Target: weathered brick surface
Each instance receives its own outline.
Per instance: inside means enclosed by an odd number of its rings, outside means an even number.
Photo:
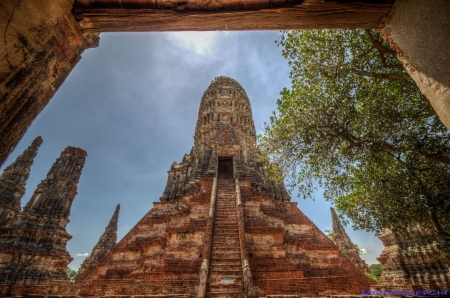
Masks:
[[[356,294],[361,293],[361,289],[367,289],[373,284],[302,212],[297,208],[296,203],[282,202],[274,200],[266,195],[254,191],[251,187],[251,181],[241,179],[240,184],[244,210],[247,249],[251,269],[253,273],[253,285],[259,287],[265,294],[294,295],[317,294],[321,295],[342,294]]]
[[[104,232],[100,238],[98,242],[92,250],[91,254],[85,259],[80,268],[78,272],[77,278],[82,279],[84,275],[88,275],[90,271],[94,268],[103,257],[107,255],[112,248],[117,244],[117,227],[120,207],[120,203],[116,208],[114,213],[109,223]]]
[[[391,230],[385,230],[379,237],[384,245],[383,251],[378,259],[383,266],[383,273],[380,279],[380,286],[387,289],[415,289],[446,290],[450,289],[450,258],[448,254],[440,250],[436,242],[431,241],[418,245],[413,245],[407,238],[396,235]],[[414,239],[420,231],[416,230],[411,230],[410,238]]]
[[[168,202],[154,203],[154,208],[147,213],[137,224],[98,264],[89,274],[85,274],[75,283],[80,289],[80,295],[93,295],[97,296],[114,295],[181,294],[195,294],[202,257],[211,190],[212,186],[212,179],[205,179],[200,181],[199,186],[197,190],[174,201]]]
[[[0,226],[4,225],[13,219],[19,213],[21,209],[20,207],[21,199],[25,192],[25,185],[30,173],[30,168],[37,153],[38,149],[42,142],[42,139],[39,135],[32,143],[12,164],[5,168],[0,178]]]
[[[161,201],[169,201],[174,200],[191,191],[197,187],[199,179],[207,177],[215,177],[217,173],[218,157],[232,157],[234,169],[233,178],[251,178],[253,187],[281,201],[289,201],[290,198],[283,185],[275,185],[269,181],[265,175],[261,160],[257,157],[256,142],[256,135],[249,98],[240,84],[231,78],[221,77],[212,82],[202,96],[194,138],[194,146],[190,153],[185,155],[181,163],[174,162],[169,172],[168,179]]]
[[[370,272],[369,266],[360,258],[358,249],[357,248],[346,233],[344,228],[341,223],[334,209],[330,208],[331,213],[332,217],[333,241],[345,255],[363,272]]]
[[[68,294],[73,290],[66,272],[67,266],[72,259],[66,248],[66,243],[71,237],[67,232],[65,228],[67,224],[72,203],[77,193],[77,186],[86,157],[86,152],[79,148],[67,147],[53,165],[46,177],[38,186],[32,197],[23,210],[16,218],[0,228],[0,285],[0,294],[4,295],[41,294],[49,293],[58,294],[64,293]]]

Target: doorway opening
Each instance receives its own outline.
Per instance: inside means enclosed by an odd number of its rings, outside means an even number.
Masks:
[[[226,156],[222,157],[218,157],[218,179],[233,179],[234,177],[233,164],[233,157],[231,156]]]

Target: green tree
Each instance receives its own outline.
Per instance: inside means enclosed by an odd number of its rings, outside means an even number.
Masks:
[[[324,233],[333,243],[334,241],[334,232],[331,230],[325,230]]]
[[[269,176],[276,181],[286,178],[289,186],[298,189],[300,197],[306,198],[311,196],[318,186],[324,187],[324,198],[334,201],[336,208],[353,221],[354,228],[381,233],[386,227],[397,233],[408,233],[409,228],[420,226],[422,230],[433,231],[433,237],[445,242],[450,240],[450,222],[447,217],[450,212],[450,135],[426,99],[404,70],[394,51],[375,30],[306,30],[284,32],[277,42],[283,48],[283,54],[291,67],[292,90],[284,89],[277,103],[279,111],[273,113],[260,140],[261,156],[265,159]]]
[[[71,281],[75,281],[78,273],[79,272],[75,270],[70,268],[67,268],[67,273],[69,276],[71,280]]]
[[[365,272],[365,275],[370,278],[374,280],[375,281],[379,281],[380,278],[382,274],[383,269],[381,264],[372,264],[368,267],[370,267],[371,272]]]
[[[371,264],[369,267],[371,271],[371,272],[378,280],[381,276],[383,271],[382,265],[380,264]]]

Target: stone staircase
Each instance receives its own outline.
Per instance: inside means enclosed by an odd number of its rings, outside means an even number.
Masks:
[[[244,289],[243,275],[241,262],[238,225],[236,207],[235,185],[233,179],[217,179],[217,193],[215,219],[214,223],[211,256],[209,270],[207,298],[237,298],[246,297]],[[228,285],[219,284],[222,276],[234,276],[234,284]]]

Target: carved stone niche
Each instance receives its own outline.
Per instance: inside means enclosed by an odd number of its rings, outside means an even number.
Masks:
[[[230,122],[231,118],[229,114],[225,114],[220,118],[222,118],[222,122]]]
[[[220,105],[221,107],[230,106],[230,102],[227,100],[222,100],[220,103]]]

